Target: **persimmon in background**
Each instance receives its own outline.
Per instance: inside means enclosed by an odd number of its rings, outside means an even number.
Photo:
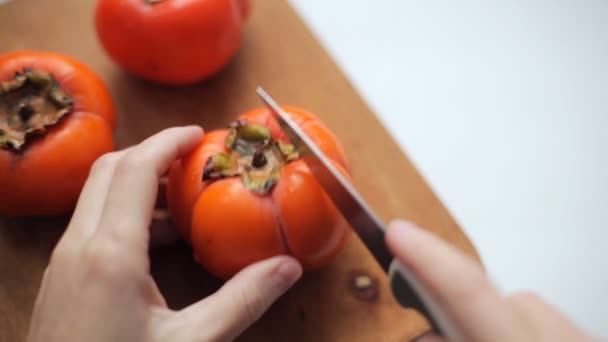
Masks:
[[[100,156],[114,149],[113,131],[115,126],[115,111],[110,94],[103,82],[93,71],[83,64],[67,56],[49,52],[29,51],[18,51],[0,56],[0,190],[0,214],[15,216],[51,215],[68,213],[74,207],[92,164]]]
[[[97,34],[101,44],[112,59],[130,73],[151,81],[174,85],[190,84],[207,78],[221,71],[230,61],[237,52],[241,44],[243,27],[251,12],[251,0],[99,0],[96,7],[95,18]]]
[[[305,270],[313,270],[330,262],[341,249],[351,230],[288,140],[271,114],[265,107],[242,114],[228,129],[218,130],[207,133],[200,145],[189,155],[175,162],[170,169],[167,192],[169,208],[175,223],[182,236],[192,244],[196,259],[209,271],[218,277],[226,279],[251,263],[280,254],[290,254],[301,262]],[[330,159],[341,172],[347,176],[349,167],[342,147],[332,132],[314,115],[298,108],[284,107],[288,114]]]

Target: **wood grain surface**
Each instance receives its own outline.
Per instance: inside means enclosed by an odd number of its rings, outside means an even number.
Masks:
[[[121,147],[134,144],[166,127],[197,123],[208,129],[223,127],[241,112],[261,105],[254,89],[260,84],[282,104],[301,106],[318,114],[343,142],[351,161],[355,185],[384,220],[398,217],[407,218],[432,231],[473,257],[478,258],[473,246],[412,165],[287,2],[280,0],[256,1],[253,15],[247,26],[242,48],[237,56],[225,70],[210,80],[188,87],[168,87],[151,84],[129,76],[112,63],[100,48],[93,27],[93,0],[18,0],[0,6],[0,53],[21,49],[51,50],[71,55],[87,64],[99,73],[111,89],[119,115],[116,137]],[[354,234],[343,251],[332,264],[318,271],[306,274],[302,280],[273,306],[269,312],[239,339],[245,341],[408,341],[427,330],[427,322],[415,312],[398,306],[389,291],[385,276]],[[53,247],[68,221],[66,217],[54,218],[0,219],[0,341],[18,341],[24,338],[41,277]],[[172,308],[180,308],[206,296],[221,285],[191,260],[191,252],[185,244],[177,243],[151,251],[152,273]],[[352,279],[357,274],[370,275],[377,283],[377,295],[360,296],[351,289]]]

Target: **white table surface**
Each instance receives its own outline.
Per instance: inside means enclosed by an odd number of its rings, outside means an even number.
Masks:
[[[608,1],[564,0],[508,1],[464,0],[407,1],[395,0],[290,0],[424,176],[473,241],[496,284],[507,293],[528,288],[536,292],[592,333],[608,336]]]

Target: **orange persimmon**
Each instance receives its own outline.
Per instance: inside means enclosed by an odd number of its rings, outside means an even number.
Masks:
[[[241,45],[243,26],[251,11],[251,0],[98,0],[95,16],[97,34],[102,45],[112,59],[130,73],[151,81],[174,85],[190,84],[205,79],[215,74],[225,67],[236,53]]]
[[[17,51],[0,56],[0,214],[15,216],[48,215],[63,214],[73,209],[91,166],[98,157],[114,149],[113,131],[115,124],[115,112],[110,94],[103,82],[91,69],[70,57],[56,53],[35,51]]]
[[[313,270],[330,262],[339,252],[350,232],[350,228],[281,130],[277,122],[265,107],[245,113],[228,128],[207,133],[200,145],[187,156],[174,162],[169,172],[167,191],[168,205],[175,223],[182,236],[192,244],[195,258],[210,272],[220,278],[226,279],[253,262],[280,254],[288,254],[298,259],[306,270]],[[342,147],[332,132],[314,115],[298,108],[284,107],[288,114],[331,160],[340,171],[347,176],[349,167]]]

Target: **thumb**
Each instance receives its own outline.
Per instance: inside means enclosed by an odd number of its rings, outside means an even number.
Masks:
[[[197,340],[204,336],[216,340],[232,340],[242,333],[245,329],[258,320],[267,309],[300,278],[302,271],[300,264],[293,257],[283,256],[278,256],[251,265],[244,269],[227,282],[221,289],[211,296],[184,309],[185,313],[193,319],[187,319],[191,324],[186,329],[191,330],[187,333]]]

